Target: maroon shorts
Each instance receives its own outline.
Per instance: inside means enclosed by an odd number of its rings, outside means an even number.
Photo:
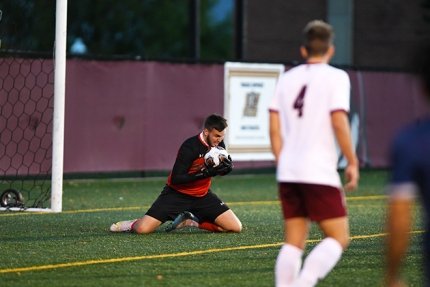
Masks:
[[[314,184],[292,183],[281,182],[279,185],[279,196],[282,206],[284,219],[287,219],[297,217],[305,217],[317,222],[327,219],[347,216],[344,192],[338,188],[331,186]]]

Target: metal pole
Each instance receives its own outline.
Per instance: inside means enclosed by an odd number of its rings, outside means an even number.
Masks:
[[[67,26],[67,0],[56,0],[56,22],[55,47],[54,98],[53,134],[52,160],[51,199],[51,210],[54,212],[62,212],[63,179],[63,166],[64,144],[64,124],[65,102],[66,59],[66,48]]]

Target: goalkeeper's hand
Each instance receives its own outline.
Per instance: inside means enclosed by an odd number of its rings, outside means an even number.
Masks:
[[[233,169],[233,165],[232,160],[230,155],[228,155],[228,158],[224,158],[222,162],[215,168],[217,175],[219,175],[223,176],[229,174]]]
[[[202,178],[213,177],[219,175],[223,176],[231,172],[233,168],[233,164],[230,156],[229,154],[228,158],[224,158],[222,162],[217,166],[215,167],[206,165],[205,163],[204,167],[200,170],[200,172],[195,175],[198,178]]]
[[[201,173],[202,173],[204,177],[213,177],[217,175],[218,175],[217,169],[215,167],[211,166],[203,165],[205,166],[201,169]]]

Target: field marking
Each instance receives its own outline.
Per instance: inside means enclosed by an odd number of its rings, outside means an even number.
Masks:
[[[130,207],[105,208],[88,209],[78,210],[68,210],[60,212],[63,214],[93,213],[99,212],[122,211],[128,211],[145,209],[145,210],[149,208],[149,206],[134,206]],[[255,201],[233,202],[228,202],[229,207],[230,206],[258,205],[278,205],[280,201],[274,200],[276,201]],[[384,195],[375,195],[373,196],[361,196],[347,197],[347,201],[354,201],[375,200],[385,199],[388,197]],[[29,212],[21,211],[23,212],[17,211],[19,212],[4,213],[0,215],[0,217],[14,216],[27,215],[38,215],[55,214],[51,212]]]
[[[255,245],[240,246],[234,247],[216,248],[204,250],[200,250],[185,252],[163,254],[128,257],[94,260],[80,261],[74,262],[53,264],[33,266],[13,268],[0,269],[0,274],[17,273],[48,270],[73,267],[102,264],[117,263],[155,259],[172,258],[179,257],[200,255],[204,254],[243,250],[269,248],[282,246],[283,242],[277,242],[279,243],[274,243]],[[388,233],[377,233],[379,234],[362,235],[352,236],[350,240],[354,240],[385,237]],[[310,240],[307,240],[307,243],[315,243],[320,241],[322,239],[314,239]],[[419,234],[425,232],[421,230],[411,231],[410,234]]]
[[[376,195],[372,196],[360,196],[346,197],[347,201],[352,201],[369,200],[376,200],[387,199],[387,196],[385,195]]]
[[[133,210],[146,209],[150,207],[148,206],[134,206],[132,207],[128,207],[106,208],[87,209],[83,210],[69,210],[63,211],[58,214],[68,214],[87,213],[103,212],[110,211],[124,211]],[[25,215],[50,215],[55,214],[57,213],[49,212],[25,212],[25,210],[21,211],[18,211],[9,213],[1,214],[0,213],[0,217],[14,216]]]
[[[279,204],[278,200],[274,201],[258,201],[238,202],[230,202],[227,204],[233,206],[248,205],[264,205]],[[385,195],[375,195],[373,196],[361,196],[347,197],[346,200],[349,201],[355,201],[374,200],[378,200],[385,199],[388,197]]]

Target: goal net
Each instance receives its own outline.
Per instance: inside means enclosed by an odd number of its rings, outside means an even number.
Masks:
[[[52,44],[54,57],[49,58],[38,56],[34,53],[21,51],[26,47],[11,47],[7,41],[11,38],[2,35],[6,39],[0,39],[0,205],[1,211],[49,211],[60,212],[62,208],[62,170],[64,123],[65,58],[66,13],[67,0],[57,0],[56,9],[56,31],[55,35],[56,45]],[[0,27],[5,24],[9,11],[0,10]]]

